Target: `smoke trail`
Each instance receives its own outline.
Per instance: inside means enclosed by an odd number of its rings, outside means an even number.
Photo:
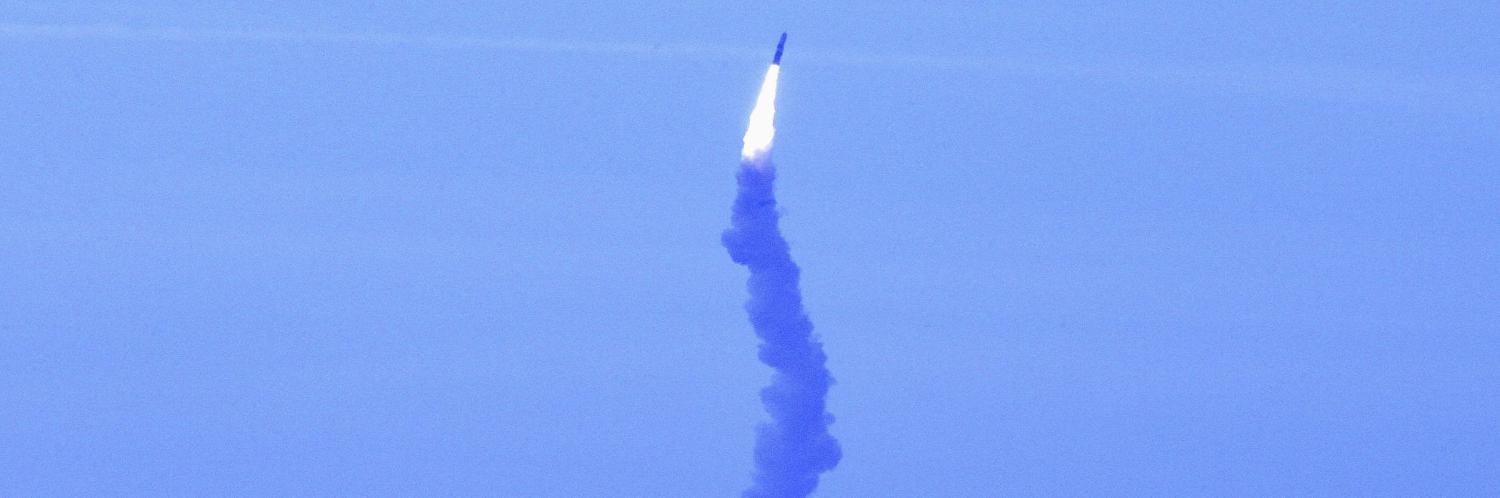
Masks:
[[[737,175],[739,190],[733,208],[732,227],[723,234],[723,243],[734,261],[750,268],[748,287],[750,298],[745,307],[756,333],[763,340],[759,352],[759,360],[776,370],[771,384],[761,391],[762,401],[772,420],[757,427],[754,484],[742,495],[747,498],[805,497],[817,487],[819,474],[835,467],[841,458],[840,446],[827,431],[833,417],[825,412],[825,396],[833,380],[825,366],[826,357],[819,342],[812,335],[812,324],[804,313],[798,286],[799,269],[791,259],[788,245],[780,233],[773,191],[775,169],[768,160],[762,163],[743,163]]]
[[[837,441],[827,431],[833,417],[825,411],[825,397],[833,380],[825,366],[826,358],[821,345],[812,335],[812,324],[804,312],[798,282],[800,270],[790,257],[789,247],[779,230],[774,189],[775,170],[769,158],[774,131],[774,104],[785,33],[767,74],[747,129],[730,228],[723,233],[722,242],[735,262],[747,266],[751,273],[747,285],[750,297],[745,307],[757,336],[762,340],[758,358],[775,370],[771,384],[761,391],[761,399],[772,421],[758,426],[755,453],[756,468],[752,486],[742,494],[747,498],[804,498],[817,487],[820,474],[835,467],[843,455]]]

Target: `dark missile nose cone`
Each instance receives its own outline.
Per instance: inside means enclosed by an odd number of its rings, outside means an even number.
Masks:
[[[781,61],[782,56],[787,37],[787,33],[783,32],[780,37],[773,59],[773,64],[779,65]]]

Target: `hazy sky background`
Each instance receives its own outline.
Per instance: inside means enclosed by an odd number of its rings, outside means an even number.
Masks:
[[[829,400],[846,458],[825,480],[819,496],[1178,495],[1492,495],[1500,491],[1500,171],[1500,4],[1493,2],[1149,2],[1058,5],[1053,2],[756,2],[743,5],[573,2],[166,2],[0,1],[0,449],[0,495],[290,495],[735,496],[749,481],[753,425],[764,417],[755,393],[769,378],[742,310],[744,273],[717,243],[728,218],[742,129],[778,33],[790,31],[777,124],[783,227],[804,270],[805,299],[839,380]]]

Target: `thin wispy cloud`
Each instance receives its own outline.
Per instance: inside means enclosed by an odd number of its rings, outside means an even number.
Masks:
[[[159,27],[148,28],[105,24],[79,25],[0,23],[0,36],[35,38],[128,40],[170,42],[243,42],[288,43],[369,46],[402,46],[445,49],[472,49],[523,52],[612,55],[652,58],[747,59],[760,52],[751,50],[688,44],[653,44],[645,43],[566,41],[525,38],[505,38],[377,33],[352,33]]]
[[[1172,87],[1221,93],[1261,95],[1356,103],[1378,103],[1448,111],[1500,112],[1500,79],[1493,76],[1395,72],[1333,66],[1232,64],[1196,65],[1126,60],[1076,61],[1000,56],[958,56],[845,52],[809,50],[799,57],[799,65],[897,69],[972,70],[1034,78],[1094,81],[1130,87]],[[113,24],[46,24],[0,23],[0,38],[106,40],[195,43],[267,43],[499,51],[521,53],[543,53],[634,58],[639,59],[748,61],[764,58],[763,48],[703,44],[623,42],[357,32],[327,32],[130,26]]]

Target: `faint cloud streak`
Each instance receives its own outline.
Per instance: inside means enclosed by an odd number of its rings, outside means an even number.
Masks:
[[[1237,64],[1203,65],[1169,64],[1122,60],[1085,62],[989,56],[942,56],[903,54],[874,54],[803,50],[794,57],[796,65],[957,70],[982,70],[1032,78],[1092,81],[1129,87],[1163,87],[1195,89],[1234,94],[1262,95],[1355,103],[1381,103],[1435,110],[1492,113],[1500,111],[1500,80],[1490,76],[1381,72],[1348,67]],[[0,37],[40,39],[78,39],[168,42],[245,42],[407,47],[630,57],[642,59],[748,61],[766,58],[767,49],[695,44],[572,41],[543,39],[373,33],[349,33],[149,27],[137,27],[109,24],[44,24],[0,23]]]

